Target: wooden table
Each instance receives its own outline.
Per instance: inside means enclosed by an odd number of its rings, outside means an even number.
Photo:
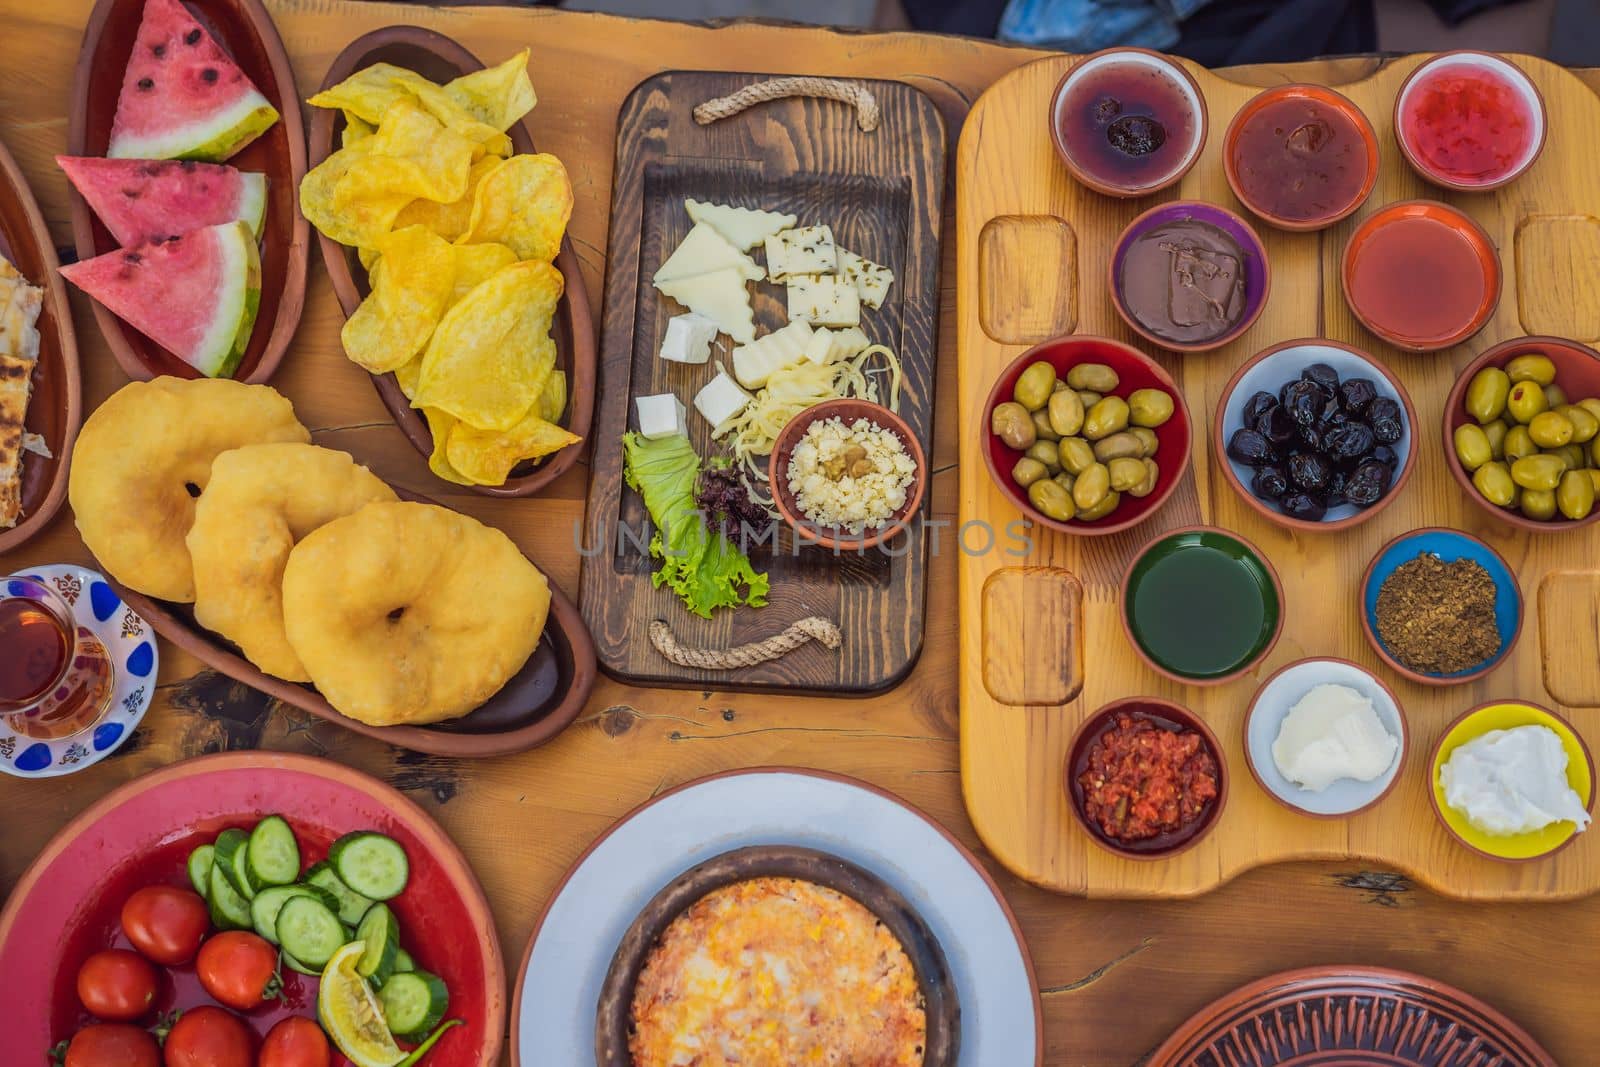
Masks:
[[[765,763],[817,767],[870,779],[924,808],[981,851],[962,806],[957,765],[955,558],[947,552],[933,563],[925,653],[909,681],[887,695],[857,702],[631,689],[603,679],[579,723],[542,750],[476,764],[397,751],[281,707],[164,646],[158,699],[135,736],[115,757],[70,778],[27,782],[0,777],[0,888],[7,891],[57,828],[107,790],[177,758],[223,749],[257,747],[312,752],[370,771],[419,799],[458,841],[489,891],[509,965],[519,962],[538,910],[570,862],[619,815],[660,790],[710,772]],[[1589,967],[1578,961],[1600,937],[1600,906],[1593,902],[1507,908],[1446,902],[1389,873],[1336,865],[1295,865],[1259,871],[1191,903],[1118,903],[1057,897],[1021,883],[990,862],[1023,925],[1044,991],[1047,1064],[1135,1065],[1193,1010],[1249,979],[1282,969],[1328,962],[1388,965],[1430,974],[1481,996],[1527,1027],[1564,1064],[1592,1063],[1596,1026]],[[452,34],[490,61],[529,43],[541,102],[533,120],[540,145],[565,159],[578,196],[572,229],[593,298],[602,292],[616,110],[631,86],[664,68],[717,68],[902,78],[951,103],[974,100],[986,85],[1039,53],[981,42],[904,34],[876,35],[746,24],[715,26],[660,23],[540,10],[422,8],[325,0],[270,0],[303,90],[316,84],[343,43],[380,25],[412,21]],[[301,331],[276,381],[323,444],[349,450],[387,479],[442,499],[510,532],[571,593],[579,568],[572,534],[581,520],[588,468],[581,465],[538,500],[500,501],[446,491],[392,425],[365,376],[338,349],[339,313],[320,262],[315,262]],[[65,144],[70,75],[90,0],[0,0],[0,133],[32,181],[59,246],[69,244],[65,181],[50,160]],[[938,427],[955,425],[953,227],[947,219]],[[83,301],[74,299],[89,403],[97,403],[123,383]],[[49,560],[90,561],[65,509],[46,533],[25,549],[0,557],[0,573]],[[937,519],[953,520],[956,494],[955,451],[947,436],[936,450],[932,502]],[[1351,80],[1376,60],[1328,63],[1328,80]],[[1263,85],[1282,78],[1269,67],[1237,75]]]

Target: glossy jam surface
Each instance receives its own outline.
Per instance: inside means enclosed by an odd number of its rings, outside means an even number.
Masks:
[[[1160,184],[1181,168],[1192,146],[1198,124],[1194,108],[1173,74],[1140,62],[1105,63],[1072,80],[1058,106],[1055,120],[1073,162],[1088,175],[1105,185],[1121,189],[1142,189]]]
[[[1373,326],[1390,336],[1423,343],[1444,340],[1471,326],[1489,294],[1489,283],[1469,237],[1450,225],[1426,216],[1400,216],[1384,224],[1369,234],[1356,252],[1348,280],[1352,303]]]
[[[1410,89],[1401,117],[1402,134],[1407,145],[1425,168],[1444,179],[1465,184],[1489,184],[1503,179],[1524,162],[1537,134],[1537,120],[1526,98],[1505,74],[1479,66],[1451,65],[1423,74]]]
[[[1365,188],[1370,157],[1367,143],[1355,121],[1342,109],[1311,97],[1286,95],[1263,104],[1243,122],[1231,150],[1241,198],[1257,213],[1301,223],[1336,217],[1354,205]]]

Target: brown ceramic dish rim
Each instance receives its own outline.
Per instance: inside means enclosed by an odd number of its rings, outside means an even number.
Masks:
[[[1185,685],[1208,687],[1224,685],[1249,673],[1271,654],[1282,634],[1287,607],[1281,579],[1271,560],[1252,542],[1239,533],[1216,525],[1197,524],[1170,529],[1149,539],[1131,556],[1119,583],[1117,613],[1125,637],[1143,662],[1166,679]],[[1127,603],[1133,575],[1142,559],[1164,541],[1189,533],[1216,534],[1232,540],[1247,550],[1266,571],[1276,596],[1278,607],[1273,633],[1259,651],[1247,661],[1226,674],[1212,678],[1196,678],[1176,673],[1158,663],[1144,649],[1134,632],[1128,617]]]
[[[1236,198],[1252,213],[1274,228],[1294,232],[1310,232],[1328,228],[1353,214],[1367,201],[1376,185],[1381,165],[1381,152],[1376,132],[1362,109],[1352,100],[1332,87],[1311,83],[1291,83],[1262,90],[1243,105],[1231,121],[1224,135],[1223,160],[1226,179]],[[1246,196],[1241,186],[1235,150],[1245,122],[1270,103],[1282,98],[1310,98],[1334,107],[1354,123],[1367,150],[1366,176],[1359,192],[1349,204],[1337,212],[1308,219],[1292,219],[1269,211]]]
[[[285,225],[290,234],[279,306],[265,348],[251,373],[241,380],[248,384],[267,383],[282,362],[298,328],[304,310],[310,226],[303,214],[296,209]],[[307,172],[307,145],[298,90],[284,43],[261,0],[227,0],[248,22],[268,55],[272,75],[281,95],[287,86],[288,96],[271,102],[278,111],[288,145],[290,176],[297,190]],[[129,0],[98,0],[85,28],[73,79],[72,106],[66,150],[69,155],[86,155],[89,74],[113,8]],[[149,366],[128,343],[123,332],[134,329],[94,299],[89,301],[101,333],[120,368],[133,380],[147,380],[163,372]],[[71,224],[77,256],[82,260],[95,256],[94,217],[85,199],[68,183]]]
[[[1507,573],[1515,576],[1516,572],[1498,551],[1481,539],[1463,530],[1436,526],[1426,526],[1407,530],[1386,541],[1373,555],[1366,566],[1358,593],[1362,630],[1369,644],[1386,666],[1408,680],[1426,686],[1442,688],[1475,681],[1487,675],[1506,661],[1520,639],[1525,625],[1525,603],[1519,583],[1513,582],[1516,591],[1517,625],[1511,638],[1502,649],[1474,671],[1459,675],[1440,676],[1423,674],[1406,667],[1393,657],[1383,645],[1365,608],[1366,597],[1377,562],[1393,548],[1402,542],[1423,534],[1440,533],[1470,540],[1492,555]]]
[[[1117,46],[1098,51],[1082,57],[1064,72],[1051,95],[1049,113],[1052,142],[1059,157],[1073,178],[1084,186],[1101,194],[1121,199],[1131,199],[1152,195],[1178,184],[1198,162],[1203,153],[1209,134],[1209,115],[1205,95],[1199,83],[1178,60],[1153,50],[1132,46]],[[1090,63],[1111,56],[1137,54],[1156,60],[1174,77],[1188,86],[1197,105],[1193,146],[1189,151],[1187,161],[1171,174],[1155,184],[1137,187],[1115,186],[1093,177],[1079,167],[1068,148],[1058,120],[1061,103],[1071,81],[1079,71]]]
[[[1359,223],[1345,245],[1340,264],[1340,285],[1346,306],[1366,329],[1385,342],[1406,352],[1425,353],[1440,351],[1465,342],[1482,330],[1493,317],[1503,296],[1504,272],[1499,261],[1499,250],[1485,229],[1467,214],[1441,201],[1423,198],[1388,203]],[[1397,336],[1374,324],[1353,298],[1351,291],[1351,278],[1354,268],[1354,253],[1362,240],[1372,231],[1412,209],[1425,209],[1424,214],[1440,212],[1452,218],[1451,228],[1460,232],[1477,246],[1479,262],[1493,264],[1493,282],[1482,304],[1469,324],[1445,338],[1423,341]]]
[[[1550,850],[1533,856],[1511,857],[1497,855],[1479,848],[1458,833],[1444,817],[1435,787],[1435,781],[1445,740],[1459,726],[1475,715],[1489,708],[1507,705],[1518,705],[1543,713],[1565,726],[1576,740],[1585,757],[1588,768],[1591,785],[1585,810],[1592,814],[1595,810],[1596,797],[1600,792],[1600,781],[1596,781],[1596,767],[1591,749],[1582,735],[1568,718],[1536,702],[1519,698],[1507,698],[1484,701],[1459,714],[1446,725],[1430,749],[1426,787],[1431,807],[1438,821],[1454,841],[1475,854],[1504,864],[1523,865],[1546,860],[1573,845],[1582,833],[1576,830],[1563,841]]]
[[[1334,532],[1361,524],[1385,509],[1402,492],[1413,472],[1420,446],[1416,431],[1417,416],[1407,390],[1395,374],[1371,355],[1351,345],[1327,338],[1300,338],[1279,343],[1265,349],[1239,367],[1224,386],[1217,403],[1213,419],[1212,441],[1224,478],[1243,500],[1268,520],[1286,528],[1311,532]],[[1341,519],[1330,521],[1313,521],[1291,517],[1261,501],[1239,480],[1226,454],[1227,431],[1224,424],[1228,403],[1244,376],[1261,363],[1283,351],[1310,346],[1335,348],[1360,358],[1377,372],[1399,395],[1407,422],[1406,431],[1410,438],[1404,465],[1384,496],[1374,505]]]
[[[1019,950],[1032,995],[1035,1024],[1035,1067],[1044,1065],[1044,1039],[1043,1006],[1035,967],[1016,915],[990,871],[977,858],[973,852],[937,820],[885,788],[866,781],[830,771],[782,765],[763,765],[721,771],[687,781],[640,801],[616,819],[572,861],[545,900],[535,920],[517,975],[510,1016],[513,1038],[511,1042],[511,1067],[533,1067],[523,1063],[518,1036],[522,1000],[532,954],[552,909],[576,873],[593,853],[622,827],[648,809],[684,791],[720,779],[742,776],[792,774],[857,787],[892,802],[923,821],[943,837],[982,879],[1007,920]]]
[[[591,429],[595,396],[596,346],[592,315],[581,267],[569,233],[563,239],[555,264],[566,284],[556,313],[567,318],[570,332],[568,422],[564,427],[582,440],[548,457],[526,474],[509,476],[501,486],[475,485],[462,487],[472,492],[491,497],[525,497],[541,491],[574,466],[584,450]],[[319,87],[328,89],[359,69],[368,56],[381,49],[399,44],[430,53],[464,72],[483,68],[483,62],[462,44],[441,32],[412,25],[394,25],[370,31],[346,45],[333,60]],[[372,382],[395,424],[424,460],[432,456],[432,434],[423,416],[411,407],[394,374],[371,375]],[[317,237],[325,267],[345,318],[351,316],[363,301],[344,246],[319,232]],[[333,150],[335,111],[313,108],[309,140],[313,166],[321,163]],[[526,116],[508,130],[518,153],[535,151]]]
[[[1197,714],[1171,700],[1148,695],[1119,698],[1104,704],[1090,713],[1068,742],[1063,785],[1068,805],[1080,826],[1091,841],[1108,852],[1123,858],[1143,862],[1166,860],[1194,848],[1219,824],[1229,797],[1229,774],[1224,751],[1216,734]],[[1189,824],[1197,827],[1181,840],[1163,849],[1142,851],[1121,847],[1091,826],[1074,789],[1073,770],[1081,746],[1087,742],[1090,734],[1103,727],[1111,716],[1124,710],[1168,719],[1200,735],[1217,765],[1218,795],[1210,810]]]
[[[1453,424],[1457,414],[1462,412],[1467,389],[1473,376],[1485,367],[1492,365],[1502,367],[1514,355],[1530,350],[1553,347],[1571,350],[1593,360],[1600,369],[1600,351],[1576,341],[1549,335],[1530,335],[1510,339],[1494,346],[1471,361],[1458,376],[1445,404],[1442,420],[1442,439],[1447,467],[1456,482],[1474,504],[1497,519],[1515,527],[1537,533],[1558,533],[1587,526],[1600,519],[1600,507],[1596,507],[1583,519],[1574,520],[1563,518],[1540,521],[1493,505],[1479,493],[1460,463],[1453,445]]]
[[[1252,778],[1264,793],[1287,810],[1306,817],[1321,820],[1339,820],[1351,818],[1374,808],[1392,793],[1404,775],[1406,764],[1411,759],[1409,727],[1403,705],[1390,686],[1369,669],[1346,658],[1335,656],[1310,656],[1285,664],[1262,681],[1251,698],[1244,720],[1243,728],[1245,761]],[[1335,663],[1355,669],[1368,678],[1387,695],[1396,710],[1401,732],[1397,764],[1385,788],[1371,799],[1358,807],[1343,812],[1316,812],[1294,805],[1267,785],[1256,764],[1249,738],[1250,723],[1256,714],[1261,696],[1274,681],[1291,670],[1310,664]]]
[[[984,442],[983,459],[992,479],[1003,495],[1012,501],[1029,521],[1071,536],[1102,536],[1122,532],[1150,519],[1162,508],[1188,472],[1192,456],[1194,422],[1183,393],[1169,373],[1152,358],[1124,342],[1101,336],[1086,334],[1065,334],[1036,344],[1012,360],[995,378],[982,411],[979,431]],[[1081,343],[1102,344],[1115,347],[1150,371],[1162,384],[1174,399],[1175,409],[1183,412],[1186,430],[1176,475],[1166,489],[1156,494],[1142,514],[1110,523],[1061,522],[1045,516],[1032,506],[1025,494],[1015,493],[1007,475],[996,467],[989,444],[995,436],[990,426],[991,413],[1000,402],[1000,384],[1018,367],[1035,360],[1040,352],[1060,345]]]
[[[1549,117],[1544,95],[1530,76],[1505,56],[1474,49],[1455,49],[1434,55],[1420,64],[1404,79],[1396,93],[1392,116],[1395,140],[1412,170],[1430,184],[1453,191],[1470,193],[1492,191],[1509,184],[1524,175],[1541,157],[1548,140]],[[1453,58],[1462,56],[1476,57],[1492,61],[1497,69],[1502,65],[1530,91],[1538,106],[1540,130],[1539,140],[1524,163],[1495,181],[1486,183],[1461,182],[1438,173],[1416,156],[1403,133],[1402,104],[1411,85],[1421,74]]]

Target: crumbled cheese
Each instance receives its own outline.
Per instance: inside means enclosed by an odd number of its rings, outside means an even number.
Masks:
[[[898,435],[863,417],[847,425],[838,417],[813,421],[793,450],[787,470],[787,484],[804,518],[821,527],[835,527],[854,535],[882,528],[904,504],[916,473],[915,464]]]

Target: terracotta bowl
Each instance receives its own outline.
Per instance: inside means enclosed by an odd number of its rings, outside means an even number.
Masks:
[[[1192,439],[1191,417],[1180,388],[1164,368],[1152,358],[1119,341],[1088,335],[1063,335],[1035,346],[1014,359],[996,380],[985,403],[977,431],[985,442],[983,457],[996,487],[1031,521],[1066,534],[1078,536],[1100,536],[1127,530],[1155,514],[1170,496],[1189,468]],[[1142,499],[1125,495],[1116,510],[1102,520],[1087,523],[1076,519],[1063,522],[1046,517],[1032,506],[1026,491],[1011,478],[1010,470],[1023,453],[1011,448],[991,430],[991,413],[1000,403],[1010,401],[1018,379],[1030,364],[1042,360],[1053,364],[1062,379],[1072,367],[1082,363],[1102,363],[1114,369],[1121,380],[1117,392],[1122,396],[1141,388],[1160,388],[1174,398],[1174,415],[1155,431],[1160,447],[1155,457],[1160,473],[1154,490]]]
[[[1209,122],[1204,93],[1198,83],[1180,62],[1159,53],[1137,47],[1115,47],[1085,56],[1065,72],[1053,93],[1050,111],[1050,130],[1053,144],[1067,169],[1078,182],[1105,195],[1122,198],[1148,196],[1177,184],[1197,162],[1207,139]],[[1192,109],[1194,125],[1187,150],[1170,172],[1151,183],[1134,186],[1106,182],[1086,171],[1074,157],[1060,121],[1060,113],[1068,93],[1078,80],[1088,73],[1124,64],[1132,65],[1165,74],[1186,98]]]
[[[1212,447],[1228,483],[1257,513],[1285,528],[1310,532],[1332,532],[1363,523],[1387,507],[1403,490],[1414,468],[1417,452],[1415,437],[1416,415],[1410,399],[1399,378],[1367,354],[1334,340],[1310,338],[1279,343],[1261,352],[1239,368],[1224,387],[1213,418]],[[1342,380],[1365,376],[1374,382],[1380,395],[1399,402],[1405,414],[1406,435],[1392,447],[1400,462],[1387,493],[1373,506],[1363,509],[1347,503],[1333,508],[1318,522],[1288,516],[1271,502],[1258,498],[1250,487],[1254,469],[1229,457],[1226,444],[1235,432],[1244,427],[1243,411],[1251,396],[1259,390],[1276,394],[1282,385],[1299,377],[1306,366],[1321,362],[1334,367]]]
[[[1155,697],[1141,696],[1113,701],[1096,710],[1078,730],[1069,746],[1065,769],[1065,786],[1069,807],[1081,827],[1097,845],[1117,855],[1136,860],[1166,859],[1194,847],[1217,824],[1228,797],[1228,775],[1223,749],[1212,730],[1195,714],[1175,703]],[[1175,832],[1140,842],[1126,843],[1110,837],[1090,821],[1086,813],[1084,792],[1078,777],[1088,768],[1089,750],[1120,714],[1127,714],[1170,730],[1186,729],[1200,734],[1217,767],[1218,795],[1195,820]]]
[[[1600,352],[1574,341],[1548,336],[1532,336],[1512,339],[1495,346],[1474,359],[1458,377],[1445,403],[1442,438],[1447,468],[1473,503],[1502,522],[1521,529],[1541,533],[1563,532],[1589,525],[1600,519],[1600,507],[1596,507],[1587,517],[1575,521],[1560,516],[1546,522],[1533,519],[1515,511],[1492,504],[1479,493],[1457,457],[1453,442],[1456,429],[1472,420],[1464,408],[1465,393],[1472,379],[1485,366],[1503,367],[1519,354],[1541,354],[1547,356],[1557,367],[1556,384],[1562,387],[1572,400],[1600,396]]]
[[[1359,106],[1342,94],[1325,86],[1309,84],[1289,84],[1266,90],[1255,96],[1240,109],[1228,127],[1224,138],[1223,159],[1226,178],[1236,197],[1253,213],[1273,227],[1290,231],[1313,231],[1326,228],[1354,213],[1366,200],[1375,186],[1379,172],[1380,154],[1377,137],[1370,122]],[[1355,126],[1365,150],[1365,168],[1363,182],[1356,196],[1348,203],[1329,213],[1309,218],[1293,218],[1274,213],[1265,206],[1252,200],[1242,188],[1238,142],[1245,124],[1267,106],[1285,99],[1304,99],[1339,112]]]
[[[1543,97],[1531,78],[1519,67],[1504,57],[1486,52],[1470,50],[1456,50],[1439,54],[1419,65],[1402,84],[1396,96],[1393,113],[1393,126],[1397,143],[1408,163],[1425,180],[1441,187],[1461,192],[1489,191],[1513,182],[1532,167],[1542,153],[1548,134],[1548,116]],[[1503,78],[1521,99],[1534,123],[1533,135],[1521,158],[1505,174],[1487,181],[1466,181],[1445,175],[1424,159],[1407,134],[1406,113],[1413,100],[1413,91],[1423,76],[1439,70],[1485,71]]]
[[[901,417],[883,406],[856,398],[841,398],[817,404],[790,419],[775,440],[769,467],[774,502],[782,517],[801,539],[838,551],[863,551],[877,546],[906,530],[917,514],[926,491],[927,465],[923,448],[913,432]],[[788,485],[787,472],[793,451],[812,423],[836,417],[846,424],[864,418],[897,435],[916,467],[903,503],[882,527],[857,534],[835,527],[822,527],[806,519]]]

